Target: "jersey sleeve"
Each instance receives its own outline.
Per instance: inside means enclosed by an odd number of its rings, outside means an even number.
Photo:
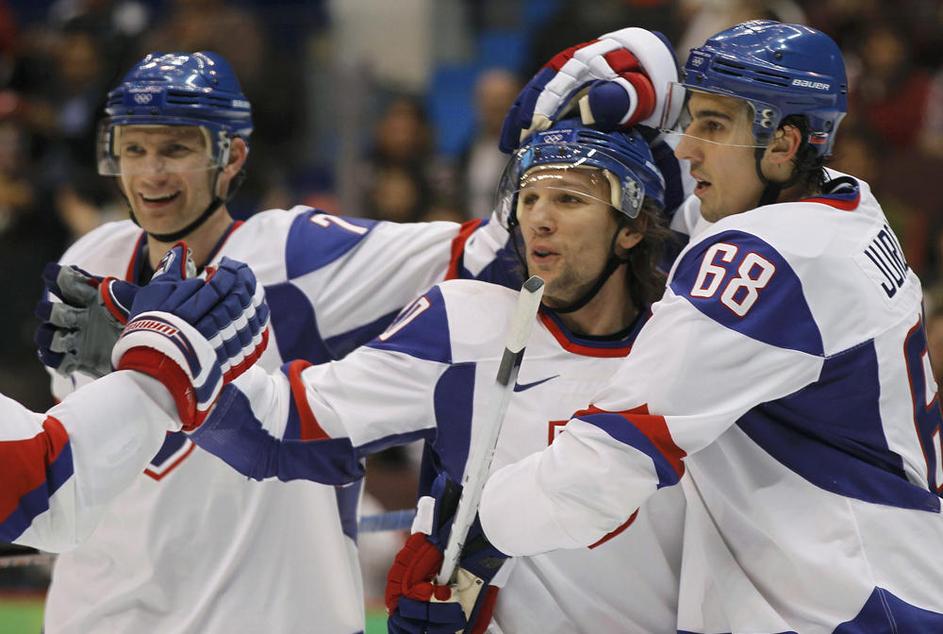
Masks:
[[[265,282],[267,299],[272,309],[272,322],[278,349],[283,359],[302,359],[315,363],[338,359],[380,334],[404,306],[435,284],[446,279],[466,277],[482,277],[498,282],[508,265],[496,255],[505,246],[507,234],[502,228],[478,220],[460,225],[452,222],[394,223],[335,216],[311,209],[295,214],[285,235],[283,279]]]
[[[587,409],[577,413],[549,448],[496,472],[486,485],[480,510],[484,530],[494,545],[510,555],[531,555],[555,549],[587,546],[622,524],[658,488],[675,485],[685,473],[685,459],[711,443],[753,406],[792,394],[816,380],[823,366],[822,338],[803,294],[802,284],[793,267],[773,247],[754,235],[733,231],[720,233],[692,246],[681,256],[663,300],[653,307],[653,315],[640,334],[628,358]]]
[[[129,371],[120,370],[71,394],[45,414],[34,413],[8,398],[0,397],[0,414],[3,422],[0,433],[0,539],[55,552],[73,548],[92,532],[105,506],[134,480],[159,448],[174,421],[175,409],[169,393],[154,379]]]
[[[405,309],[389,327],[373,341],[339,361],[317,365],[297,361],[285,364],[279,372],[268,373],[256,367],[227,387],[217,406],[191,438],[202,448],[214,454],[246,476],[255,479],[277,478],[281,480],[307,479],[328,484],[343,484],[363,477],[362,457],[390,446],[433,437],[436,427],[436,393],[452,362],[447,311],[440,289],[436,286]]]

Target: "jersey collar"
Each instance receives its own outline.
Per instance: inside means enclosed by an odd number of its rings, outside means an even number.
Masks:
[[[847,176],[843,176],[829,181],[825,186],[825,192],[817,196],[803,199],[799,202],[808,202],[825,204],[837,209],[848,211],[854,211],[858,206],[860,202],[860,188],[858,182],[854,178]]]
[[[138,285],[146,284],[154,273],[149,263],[146,235],[142,230],[135,244],[125,275],[125,280]],[[241,227],[245,223],[241,220],[232,222],[227,228],[212,249],[206,261],[208,263],[212,262],[234,231]]]
[[[651,315],[651,310],[641,311],[632,324],[616,339],[601,337],[591,337],[576,335],[569,330],[554,311],[541,306],[538,316],[544,326],[564,349],[575,354],[583,356],[609,358],[624,357],[628,355],[639,332]]]

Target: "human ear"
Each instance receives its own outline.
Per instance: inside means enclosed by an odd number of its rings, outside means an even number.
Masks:
[[[616,243],[618,247],[623,250],[627,251],[636,246],[644,237],[642,233],[631,227],[623,227],[619,232]]]

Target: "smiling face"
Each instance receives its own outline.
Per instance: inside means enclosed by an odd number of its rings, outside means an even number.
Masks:
[[[618,227],[615,213],[606,201],[610,200],[610,185],[598,169],[537,168],[528,173],[518,194],[517,216],[525,246],[525,257],[529,273],[538,275],[545,280],[544,304],[552,308],[566,306],[580,298],[595,283],[609,259],[612,238]],[[629,248],[642,239],[640,235],[623,228],[620,232],[619,246]]]
[[[212,200],[211,186],[216,167],[210,158],[205,135],[200,128],[193,126],[123,126],[117,138],[116,151],[120,168],[120,184],[133,209],[135,216],[145,231],[158,234],[178,231],[199,216]]]
[[[752,131],[752,114],[746,102],[734,98],[693,91],[687,104],[691,122],[683,129],[683,135],[675,151],[675,156],[690,161],[692,177],[698,182],[694,193],[700,200],[701,215],[707,220],[713,221],[754,208],[761,197],[764,187],[756,173],[755,142]]]

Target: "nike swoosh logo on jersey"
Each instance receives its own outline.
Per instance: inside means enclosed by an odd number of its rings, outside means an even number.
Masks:
[[[530,389],[553,379],[558,378],[559,375],[555,375],[533,382],[524,384],[516,383],[513,389],[514,392],[522,392],[526,390]]]

